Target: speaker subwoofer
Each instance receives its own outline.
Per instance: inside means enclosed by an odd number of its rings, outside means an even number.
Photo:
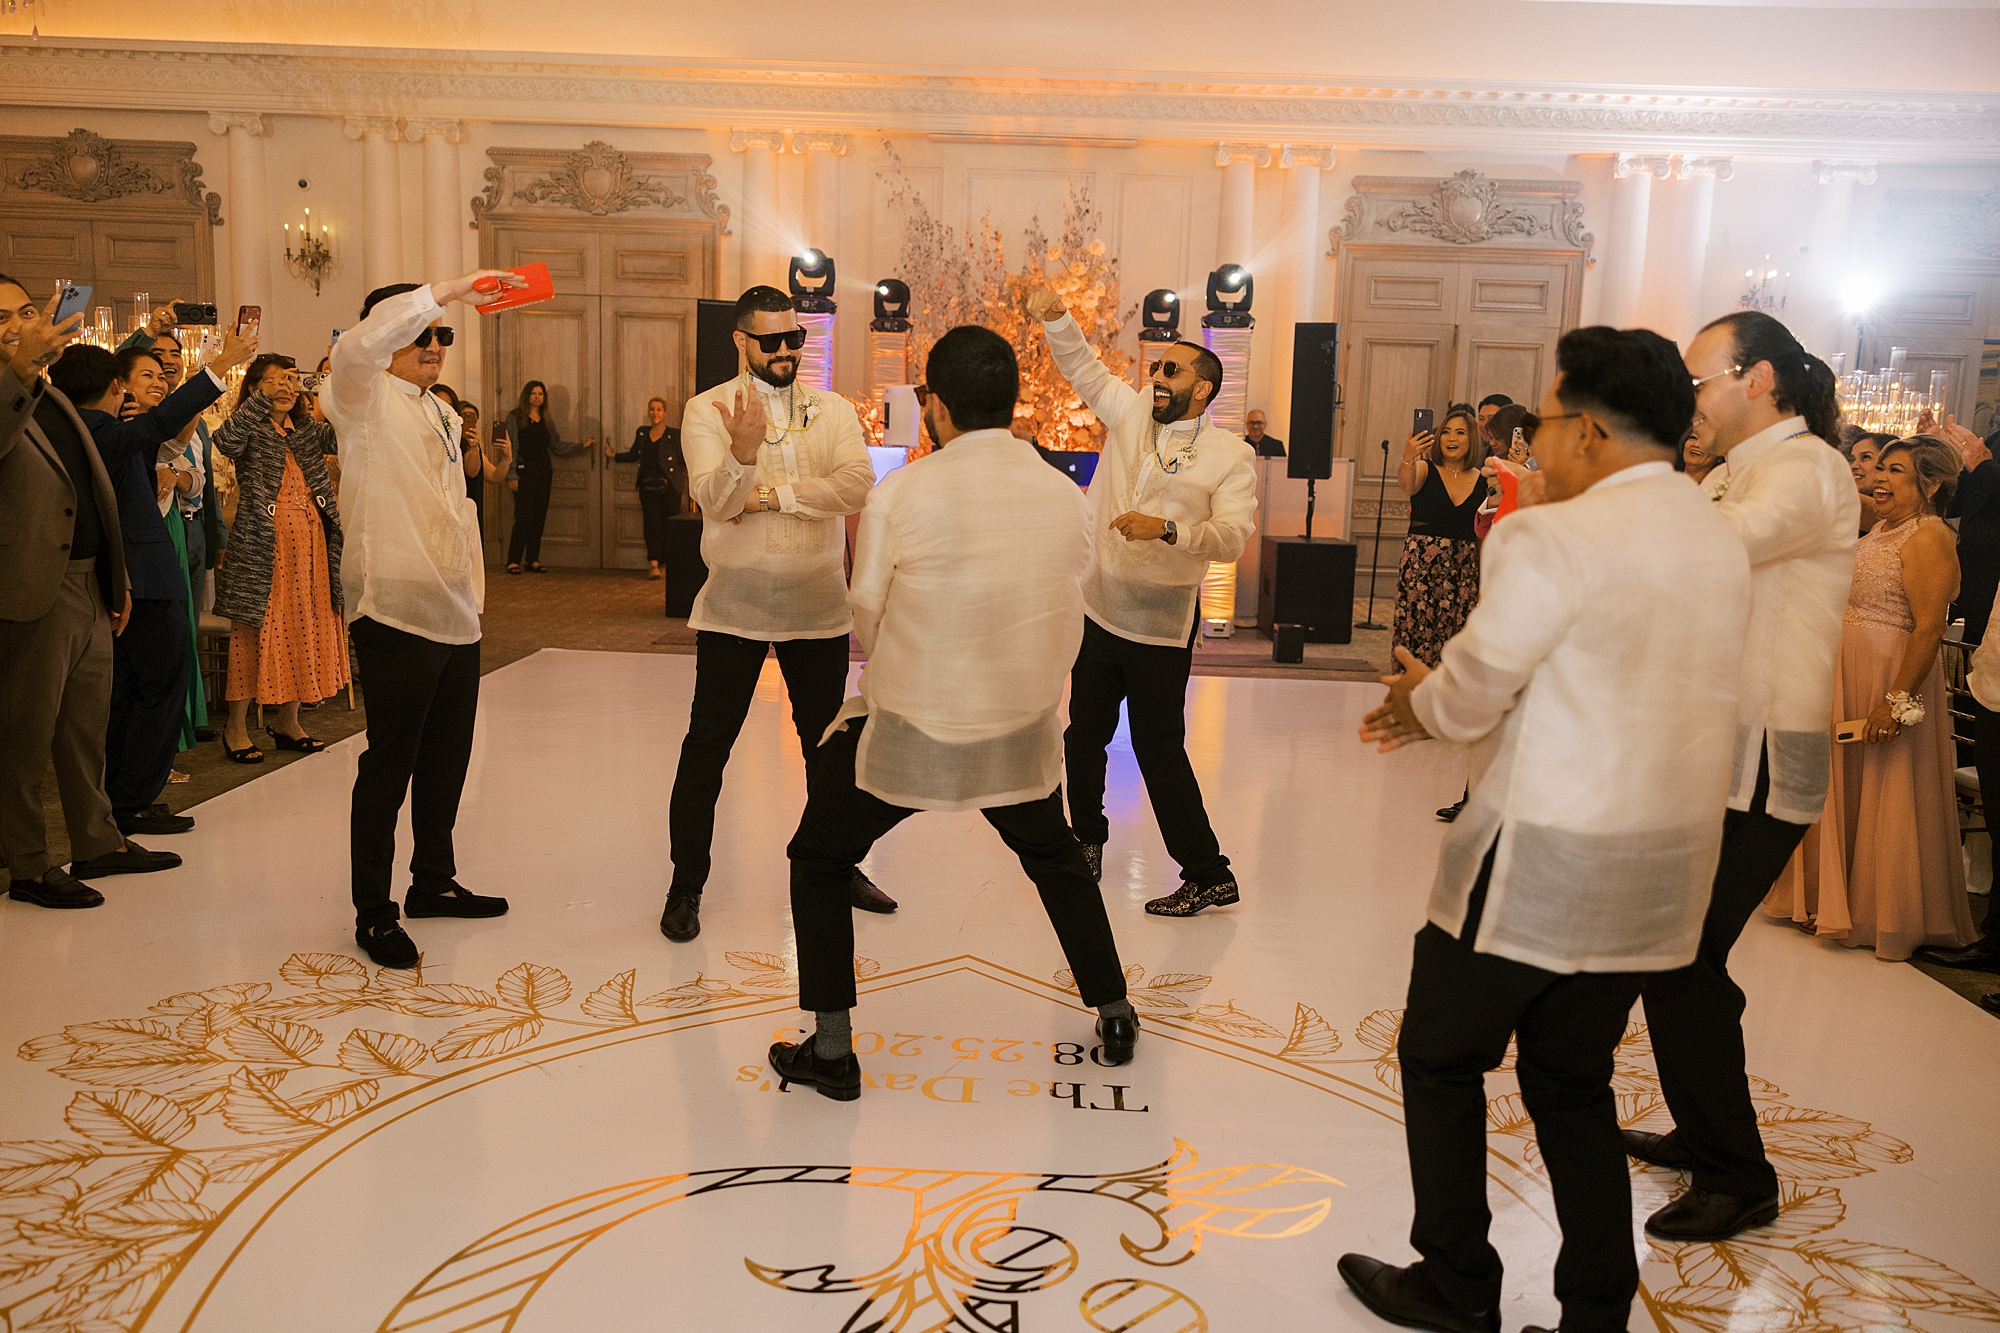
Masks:
[[[1324,479],[1331,476],[1338,341],[1338,323],[1297,323],[1294,334],[1287,477],[1299,479]]]
[[[696,394],[735,378],[739,371],[738,353],[733,341],[735,326],[735,302],[703,299],[697,302]]]

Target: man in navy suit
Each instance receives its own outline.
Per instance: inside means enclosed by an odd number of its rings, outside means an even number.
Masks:
[[[105,787],[121,833],[171,834],[193,828],[193,818],[171,814],[160,800],[175,758],[192,657],[187,575],[160,513],[154,467],[160,450],[223,394],[222,372],[248,361],[256,347],[256,336],[230,336],[208,369],[168,396],[164,368],[155,353],[133,347],[115,355],[93,346],[71,345],[51,369],[50,379],[76,406],[103,459],[117,497],[133,610],[124,632],[116,639]],[[119,419],[129,393],[139,411],[128,420]]]

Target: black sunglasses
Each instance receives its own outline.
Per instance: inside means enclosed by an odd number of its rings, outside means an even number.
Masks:
[[[455,330],[448,326],[439,326],[424,328],[416,337],[413,345],[420,349],[429,347],[434,338],[440,348],[447,348],[453,345],[455,338]]]
[[[912,387],[914,394],[921,406],[927,406],[932,396],[932,391],[928,385],[921,384]]]
[[[756,342],[761,352],[767,355],[773,355],[782,347],[795,351],[801,349],[807,340],[808,332],[805,328],[799,327],[788,331],[765,334],[746,333],[745,336]]]

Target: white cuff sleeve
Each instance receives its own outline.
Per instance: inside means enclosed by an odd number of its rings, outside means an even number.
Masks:
[[[781,512],[794,513],[798,510],[798,503],[794,489],[790,484],[782,484],[774,488]]]

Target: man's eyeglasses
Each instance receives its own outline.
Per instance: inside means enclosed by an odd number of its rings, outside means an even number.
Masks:
[[[420,349],[429,347],[434,339],[440,348],[447,348],[453,345],[455,338],[455,330],[448,326],[439,326],[424,328],[414,339],[414,346]]]
[[[927,407],[932,395],[929,385],[919,385],[913,386],[913,391],[921,407]]]
[[[1746,371],[1742,365],[1735,365],[1725,370],[1700,378],[1691,378],[1692,387],[1697,394],[1706,383],[1724,376],[1740,376]]]
[[[795,351],[803,348],[808,336],[808,330],[802,327],[786,331],[764,334],[746,333],[745,336],[756,342],[761,352],[766,355],[773,355],[782,347]]]

